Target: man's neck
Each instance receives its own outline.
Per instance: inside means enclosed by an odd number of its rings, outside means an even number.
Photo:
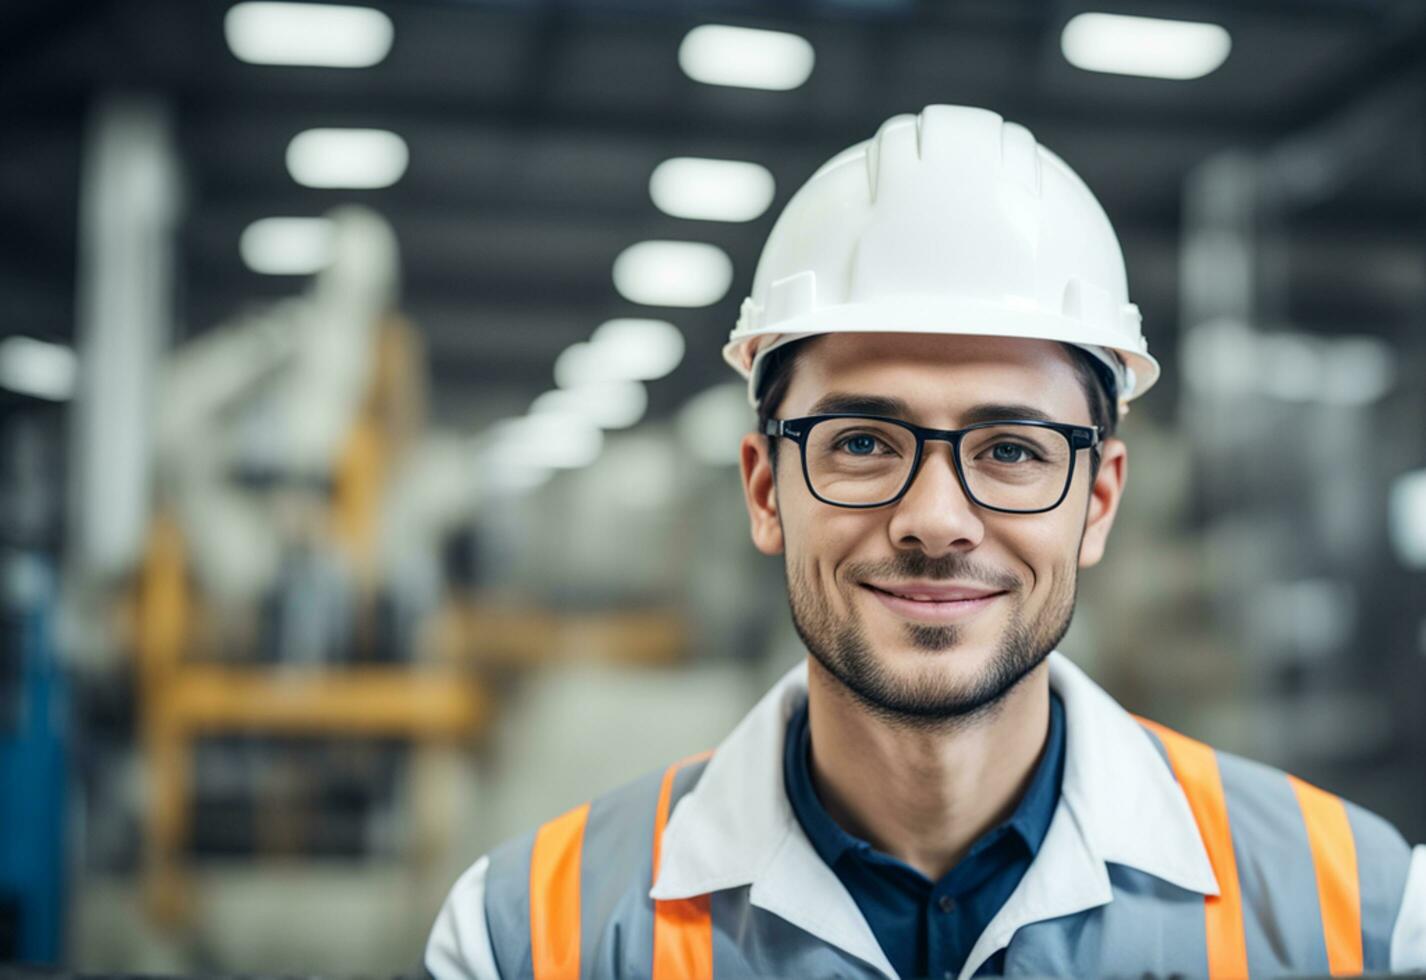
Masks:
[[[807,659],[812,781],[826,810],[843,829],[937,880],[960,860],[977,838],[1011,814],[1031,780],[1046,742],[1049,720],[1048,663],[1042,663],[1006,695],[996,710],[950,732],[900,727],[872,714],[811,656]]]

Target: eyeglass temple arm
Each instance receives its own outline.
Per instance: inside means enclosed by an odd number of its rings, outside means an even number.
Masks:
[[[762,434],[770,436],[785,436],[799,442],[802,434],[799,430],[787,424],[785,420],[773,419],[768,419],[763,427]]]
[[[1103,427],[1099,426],[1081,427],[1076,429],[1071,436],[1072,444],[1074,449],[1087,449],[1096,447],[1102,443]]]

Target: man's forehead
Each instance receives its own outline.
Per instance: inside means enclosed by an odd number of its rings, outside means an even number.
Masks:
[[[825,334],[811,340],[798,357],[787,404],[801,406],[797,414],[826,414],[839,411],[891,415],[911,419],[956,417],[960,425],[995,418],[1037,418],[1064,421],[1084,415],[1087,408],[1073,361],[1061,343],[1034,339],[956,335],[878,334]]]

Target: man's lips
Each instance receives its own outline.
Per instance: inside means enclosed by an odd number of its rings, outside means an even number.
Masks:
[[[941,586],[937,587],[910,586],[898,584],[894,587],[905,592],[901,595],[867,583],[862,583],[869,593],[890,611],[904,618],[930,624],[949,624],[971,617],[994,603],[1004,593],[977,588]],[[912,598],[907,596],[923,596],[927,598]]]
[[[931,583],[887,583],[865,582],[862,584],[874,590],[912,601],[941,602],[972,600],[997,595],[1004,591],[978,587],[943,585]]]

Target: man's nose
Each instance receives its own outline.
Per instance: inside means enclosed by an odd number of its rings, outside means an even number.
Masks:
[[[956,472],[952,446],[946,442],[927,442],[918,468],[906,493],[895,505],[889,528],[893,544],[900,548],[917,547],[932,556],[974,548],[983,540],[984,527],[978,507],[968,498]]]

